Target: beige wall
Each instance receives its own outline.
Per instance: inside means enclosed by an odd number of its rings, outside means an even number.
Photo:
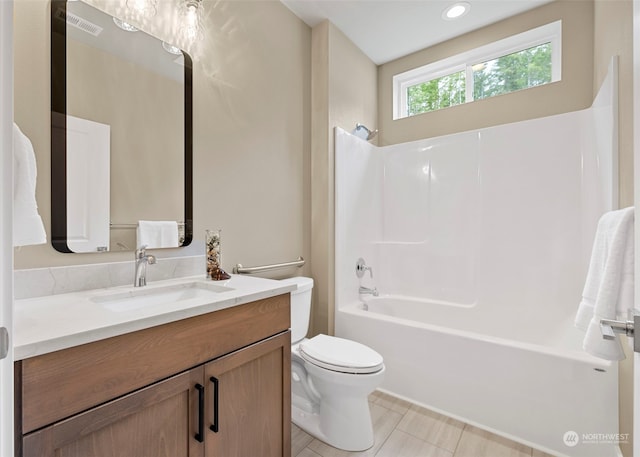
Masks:
[[[633,33],[632,23],[633,9],[631,0],[595,0],[594,11],[594,70],[593,91],[595,95],[605,76],[612,56],[619,55],[619,112],[619,185],[620,207],[632,206],[634,190],[633,177],[633,45],[632,37]],[[633,431],[633,354],[627,345],[623,345],[627,350],[627,358],[619,364],[619,413],[620,433],[628,433],[631,441],[620,445],[625,457],[631,457],[633,453],[632,447]]]
[[[310,62],[311,30],[279,2],[245,1],[204,2],[206,10],[205,31],[200,41],[190,50],[194,60],[194,238],[202,244],[205,228],[222,228],[223,267],[230,270],[238,262],[248,265],[294,260],[299,254],[309,258],[310,246],[310,84]],[[49,28],[49,5],[46,0],[15,2],[15,120],[32,141],[36,152],[38,169],[37,198],[47,231],[50,225]],[[49,245],[21,247],[15,251],[15,268],[23,268],[132,260],[133,253],[83,254],[60,254]],[[160,2],[158,14],[146,27],[149,32],[168,41],[175,41],[166,29],[162,8],[171,6],[171,2]],[[172,252],[189,252],[189,248]]]
[[[380,144],[387,145],[545,116],[582,109],[591,105],[593,81],[593,3],[589,1],[560,0],[412,54],[380,66],[378,76]],[[514,93],[482,100],[394,121],[392,117],[392,79],[394,75],[513,35],[554,21],[562,19],[563,62],[562,81]]]
[[[338,126],[348,131],[354,130],[356,123],[361,123],[372,129],[376,129],[377,107],[377,66],[365,55],[339,30],[332,24],[326,21],[314,27],[312,34],[312,172],[311,176],[312,198],[311,202],[312,212],[311,234],[312,248],[312,275],[315,281],[312,322],[312,333],[333,333],[334,293],[334,127]]]

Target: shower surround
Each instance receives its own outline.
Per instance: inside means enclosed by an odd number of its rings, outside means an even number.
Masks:
[[[547,452],[562,456],[609,457],[619,455],[617,379],[617,363],[594,358],[581,350],[582,333],[572,325],[581,295],[598,218],[617,206],[617,94],[613,69],[591,109],[392,146],[376,147],[336,128],[336,260],[335,271],[336,335],[365,343],[383,355],[387,369],[383,390]],[[360,256],[373,268],[373,277],[356,278],[355,265]],[[358,296],[358,286],[377,287],[380,297]],[[568,432],[577,432],[578,443],[566,439]]]

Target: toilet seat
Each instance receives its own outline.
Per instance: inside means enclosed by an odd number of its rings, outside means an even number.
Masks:
[[[299,346],[299,354],[306,361],[322,368],[342,373],[367,374],[378,372],[384,367],[382,356],[372,349],[360,343],[345,339],[321,334],[303,342]]]

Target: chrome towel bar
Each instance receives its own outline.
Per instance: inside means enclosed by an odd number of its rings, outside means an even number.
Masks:
[[[110,223],[110,228],[113,229],[135,229],[139,226],[138,225],[137,223]],[[186,224],[183,222],[177,221],[178,227],[182,227]]]
[[[612,340],[616,339],[616,333],[625,334],[629,337],[633,337],[634,339],[633,344],[634,352],[640,352],[640,335],[635,335],[635,329],[640,327],[640,315],[634,315],[633,320],[621,321],[606,319],[600,319],[600,328],[603,338],[607,340]]]
[[[237,264],[233,269],[233,274],[253,274],[262,272],[270,270],[292,267],[300,268],[305,264],[305,260],[300,256],[296,260],[277,264],[249,267],[245,267],[241,264]]]

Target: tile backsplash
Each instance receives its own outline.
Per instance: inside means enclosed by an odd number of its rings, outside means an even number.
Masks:
[[[127,285],[133,285],[135,264],[134,260],[119,262],[30,269],[14,270],[14,293],[15,299],[22,299],[102,288]],[[158,259],[156,264],[147,266],[147,278],[149,282],[168,279],[192,276],[200,274],[205,278],[205,256],[200,254],[195,256],[175,257]]]

